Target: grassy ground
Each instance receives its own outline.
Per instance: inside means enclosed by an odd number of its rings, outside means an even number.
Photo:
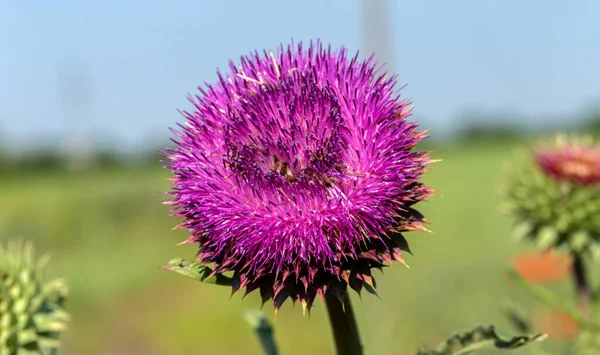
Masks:
[[[21,236],[37,241],[40,249],[53,251],[52,274],[66,277],[73,289],[68,305],[74,318],[66,338],[66,354],[260,354],[258,344],[243,320],[244,311],[261,306],[257,295],[250,295],[242,303],[240,294],[230,297],[229,289],[197,283],[156,268],[176,256],[193,258],[194,246],[174,246],[186,237],[183,231],[170,231],[177,222],[167,215],[167,207],[160,204],[163,197],[158,192],[168,189],[168,171],[157,168],[109,172],[40,174],[7,179],[0,184],[0,237]],[[406,235],[416,256],[406,258],[412,269],[397,266],[385,270],[385,276],[378,276],[380,300],[366,292],[362,298],[352,295],[367,354],[412,354],[419,345],[436,343],[453,332],[481,323],[493,323],[510,333],[510,328],[500,313],[499,304],[504,298],[521,299],[537,313],[537,307],[506,281],[503,273],[513,254],[527,247],[509,239],[510,219],[499,212],[498,185],[502,175],[503,163],[511,159],[511,145],[478,143],[465,146],[439,148],[433,156],[445,160],[434,165],[426,179],[440,194],[421,206],[421,210],[432,223],[433,234],[413,232]],[[332,349],[325,308],[318,303],[309,318],[303,318],[300,307],[286,304],[275,320],[276,332],[282,354],[330,354]],[[268,305],[264,310],[271,316],[272,308]]]

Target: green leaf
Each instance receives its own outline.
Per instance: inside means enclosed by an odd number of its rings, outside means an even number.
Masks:
[[[494,326],[479,326],[467,332],[457,333],[448,339],[439,344],[436,348],[430,349],[419,350],[416,355],[459,355],[468,354],[480,350],[492,349],[509,350],[523,346],[533,342],[543,341],[548,336],[545,334],[527,335],[515,336],[508,338],[500,336],[496,331]]]
[[[195,280],[207,283],[225,286],[232,286],[232,278],[226,276],[221,274],[211,275],[212,269],[199,263],[186,260],[180,258],[176,258],[169,261],[167,265],[162,267],[163,269],[175,272]]]
[[[278,351],[276,343],[274,337],[274,331],[272,326],[268,320],[262,312],[246,312],[245,316],[246,320],[254,330],[263,348],[264,354],[269,355],[277,355]]]

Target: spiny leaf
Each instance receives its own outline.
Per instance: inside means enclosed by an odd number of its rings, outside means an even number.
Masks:
[[[266,355],[277,355],[278,351],[276,343],[274,337],[274,331],[272,326],[265,316],[262,312],[246,312],[245,316],[246,320],[254,330],[259,340]]]
[[[430,349],[419,350],[416,355],[459,355],[468,354],[478,350],[492,349],[509,350],[523,346],[533,342],[543,341],[547,336],[546,334],[526,335],[516,336],[509,338],[501,337],[496,331],[494,326],[479,326],[467,332],[457,333],[448,339],[439,344],[436,348]]]
[[[213,284],[225,286],[232,286],[232,278],[219,274],[211,276],[212,272],[212,269],[206,266],[190,261],[179,258],[176,258],[169,261],[167,265],[162,267],[163,269],[175,272],[198,281]]]

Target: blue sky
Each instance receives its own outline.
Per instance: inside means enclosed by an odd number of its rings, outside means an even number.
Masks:
[[[361,2],[357,0],[253,1],[222,1],[0,0],[0,140],[0,144],[21,147],[42,142],[55,142],[69,135],[80,135],[109,142],[123,149],[152,145],[158,139],[165,140],[169,135],[167,127],[182,119],[175,110],[190,108],[185,96],[203,82],[214,80],[216,68],[254,49],[272,48],[281,42],[319,38],[335,46],[344,45],[354,52],[362,46]],[[482,0],[424,1],[389,0],[393,51],[393,69],[407,86],[403,94],[415,101],[415,117],[434,132],[449,132],[460,123],[461,112],[473,110],[519,114],[529,125],[555,123],[600,102],[600,38],[600,1],[517,0],[491,1]]]

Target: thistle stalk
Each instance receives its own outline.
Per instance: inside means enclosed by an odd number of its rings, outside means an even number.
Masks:
[[[575,290],[578,298],[579,305],[581,309],[584,313],[589,314],[589,304],[591,297],[591,292],[584,261],[582,257],[579,253],[572,253],[572,273],[575,286]]]
[[[362,355],[363,351],[357,326],[348,294],[344,295],[343,302],[330,292],[325,293],[325,299],[336,349],[338,355]]]

